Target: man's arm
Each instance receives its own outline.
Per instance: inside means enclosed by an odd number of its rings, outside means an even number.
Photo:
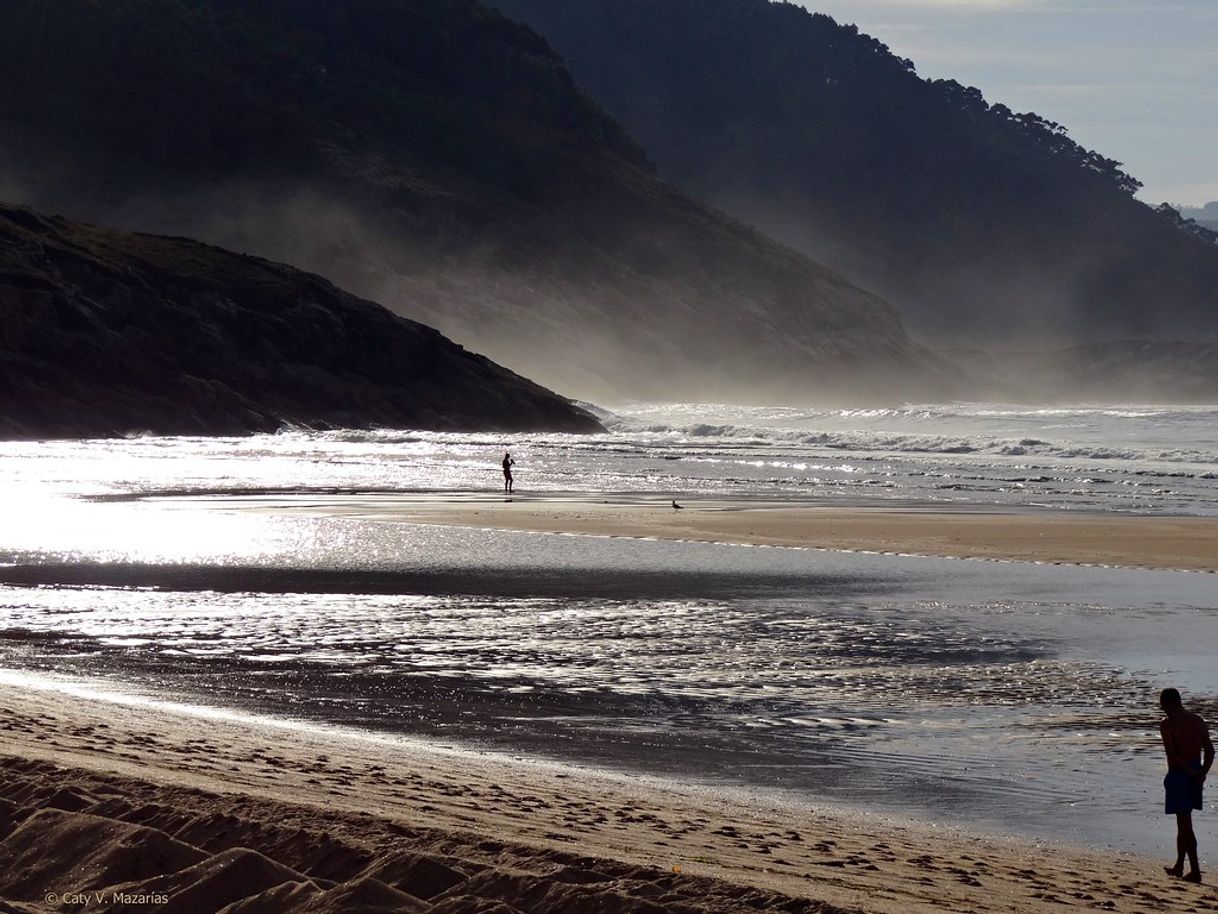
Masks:
[[[1203,778],[1207,775],[1214,761],[1215,755],[1214,747],[1210,737],[1208,727],[1203,719],[1198,718],[1200,725],[1202,740],[1202,748],[1203,758],[1201,774]]]

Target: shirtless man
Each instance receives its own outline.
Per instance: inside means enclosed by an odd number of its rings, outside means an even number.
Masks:
[[[504,490],[505,494],[509,494],[513,492],[513,487],[514,483],[512,471],[512,466],[514,466],[514,461],[509,451],[505,453],[502,464],[504,479]]]
[[[1164,813],[1177,816],[1177,859],[1174,865],[1164,868],[1168,874],[1195,883],[1201,882],[1196,839],[1192,823],[1192,811],[1202,809],[1203,784],[1214,760],[1215,754],[1206,723],[1199,715],[1184,709],[1179,691],[1174,688],[1166,688],[1160,694],[1160,706],[1166,716],[1160,723],[1160,731],[1168,763],[1168,772],[1164,780],[1166,799]],[[1191,870],[1185,876],[1184,863],[1187,855]]]

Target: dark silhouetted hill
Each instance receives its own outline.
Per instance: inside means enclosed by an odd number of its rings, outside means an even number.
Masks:
[[[953,389],[954,374],[908,339],[895,309],[840,275],[697,202],[657,178],[642,148],[577,88],[558,56],[533,31],[469,0],[7,0],[0,7],[0,191],[36,206],[111,224],[195,237],[302,266],[430,325],[522,372],[585,397],[852,399],[941,396]]]
[[[285,424],[313,427],[398,427],[446,430],[599,430],[598,421],[566,400],[449,341],[438,332],[345,293],[316,275],[183,239],[116,232],[42,216],[27,209],[0,205],[0,437],[95,437],[137,432],[164,434],[232,434],[274,430]]]
[[[1218,336],[1218,249],[1131,196],[1139,185],[1117,163],[1074,143],[1060,125],[986,101],[978,90],[948,80],[926,81],[877,39],[800,6],[757,0],[495,0],[500,10],[535,27],[563,54],[578,81],[645,145],[663,177],[873,288],[899,306],[911,329],[932,340],[1069,343],[1139,337]]]

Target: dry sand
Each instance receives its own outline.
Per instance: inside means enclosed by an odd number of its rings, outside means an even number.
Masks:
[[[278,499],[259,502],[261,510],[346,516],[393,521],[566,533],[774,545],[903,554],[1218,572],[1218,518],[1149,516],[1120,514],[1072,514],[1044,511],[985,513],[974,510],[947,512],[941,509],[835,508],[749,502],[690,501],[677,511],[667,502],[597,502],[563,497],[517,496],[511,500],[446,497],[438,494],[427,497],[339,496],[322,501]],[[250,500],[232,500],[227,506],[250,505]]]
[[[122,705],[34,688],[7,686],[0,694],[0,895],[0,911],[142,911],[282,914],[423,911],[445,914],[693,914],[730,911],[875,912],[1209,911],[1218,909],[1215,890],[1166,878],[1157,861],[1124,855],[1091,853],[832,812],[573,769],[304,729],[285,729],[232,718],[200,719],[166,708]],[[138,899],[124,905],[118,892]],[[1164,819],[1165,845],[1172,825]]]

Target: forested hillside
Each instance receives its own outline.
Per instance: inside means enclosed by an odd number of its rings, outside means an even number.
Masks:
[[[1218,201],[1211,201],[1200,207],[1179,206],[1175,207],[1182,217],[1195,222],[1200,226],[1214,232],[1218,233]]]
[[[940,362],[909,341],[893,307],[838,274],[691,199],[657,178],[641,147],[578,89],[560,59],[537,34],[469,0],[9,0],[0,13],[0,196],[131,228],[193,236],[315,270],[550,385],[584,396],[848,398],[926,396],[951,389]]]
[[[564,56],[578,80],[644,144],[665,178],[874,288],[899,306],[910,327],[930,340],[1034,344],[1144,337],[1218,336],[1218,247],[1131,196],[1140,185],[1120,164],[1071,140],[1065,126],[985,100],[979,91],[950,80],[926,81],[877,39],[796,5],[758,0],[497,0],[498,8],[538,29]]]

